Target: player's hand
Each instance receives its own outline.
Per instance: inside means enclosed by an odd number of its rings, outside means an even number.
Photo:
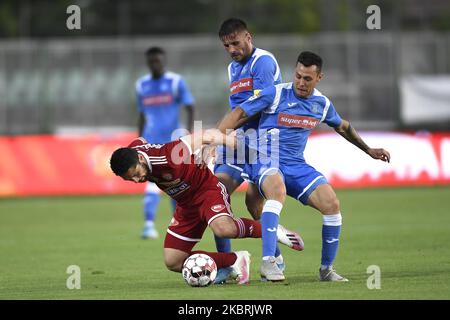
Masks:
[[[195,157],[195,162],[200,169],[203,169],[208,168],[208,164],[212,161],[214,164],[216,155],[216,150],[215,146],[204,146],[200,151]]]
[[[378,159],[389,163],[390,161],[390,156],[389,152],[384,149],[380,148],[374,149],[376,148],[371,148],[366,152],[374,159]]]

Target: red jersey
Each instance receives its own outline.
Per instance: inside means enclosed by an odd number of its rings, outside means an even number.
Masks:
[[[136,149],[141,154],[145,157],[150,171],[150,177],[148,181],[154,182],[159,188],[175,200],[179,206],[192,206],[198,198],[202,195],[205,190],[217,188],[219,181],[215,175],[208,169],[200,169],[194,162],[194,157],[191,149],[188,143],[183,142],[182,138],[179,140],[164,144],[149,144],[143,138],[139,138],[132,141],[128,147]]]

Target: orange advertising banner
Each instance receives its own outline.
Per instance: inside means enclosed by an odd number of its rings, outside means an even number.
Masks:
[[[129,133],[123,133],[112,135],[92,135],[34,136],[0,137],[0,196],[66,195],[87,194],[111,194],[142,193],[146,186],[123,181],[112,173],[109,166],[109,159],[113,151],[117,148],[128,144],[136,136]]]
[[[116,148],[127,145],[136,136],[132,133],[117,133],[119,134],[65,135],[56,136],[48,135],[0,137],[0,196],[78,195],[123,194],[138,194],[144,192],[145,184],[137,184],[124,181],[112,173],[109,166],[110,155]],[[358,188],[371,187],[420,185],[450,185],[450,133],[410,133],[368,132],[360,134],[370,146],[386,148],[391,154],[391,163],[376,161],[334,133],[317,133],[310,136],[305,152],[305,159],[324,175],[334,187]],[[245,190],[245,183],[239,190]]]

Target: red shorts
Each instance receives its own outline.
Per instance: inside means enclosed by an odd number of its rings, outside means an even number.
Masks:
[[[207,226],[216,218],[222,216],[228,216],[233,217],[228,194],[224,185],[219,182],[215,187],[204,190],[198,190],[202,194],[189,207],[177,205],[174,216],[168,228],[164,243],[164,248],[172,248],[188,252],[190,252],[196,243],[200,241]]]

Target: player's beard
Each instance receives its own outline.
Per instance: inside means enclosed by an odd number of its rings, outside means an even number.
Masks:
[[[239,54],[235,55],[231,55],[231,57],[234,61],[239,62],[243,60],[243,55]]]

